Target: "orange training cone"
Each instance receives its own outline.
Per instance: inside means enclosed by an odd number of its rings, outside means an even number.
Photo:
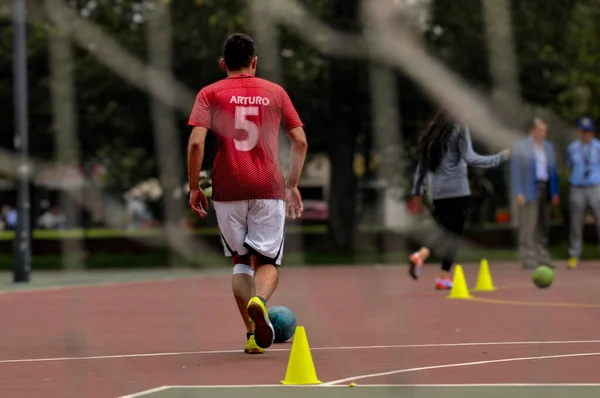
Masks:
[[[297,385],[318,384],[322,384],[321,380],[318,380],[309,345],[304,326],[297,326],[295,331],[294,338],[286,372],[285,379],[281,383],[285,385]]]

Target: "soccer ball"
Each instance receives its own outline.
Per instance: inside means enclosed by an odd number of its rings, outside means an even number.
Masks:
[[[268,312],[269,318],[274,329],[275,334],[274,343],[282,343],[290,339],[294,335],[296,327],[296,318],[294,313],[288,308],[284,306],[277,306],[269,308]]]

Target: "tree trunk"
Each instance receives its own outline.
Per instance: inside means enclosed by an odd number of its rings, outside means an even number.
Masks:
[[[358,61],[346,59],[334,59],[331,63],[331,107],[333,116],[329,137],[329,148],[331,167],[329,206],[329,240],[333,245],[335,249],[349,252],[353,250],[356,227],[356,213],[357,179],[353,169],[356,144],[356,138],[362,126],[361,116],[363,112],[357,107],[360,96],[358,91],[360,75]],[[357,29],[358,11],[357,0],[336,0],[334,5],[336,28],[347,30]]]

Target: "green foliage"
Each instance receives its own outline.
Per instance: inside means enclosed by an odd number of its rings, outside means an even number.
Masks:
[[[427,38],[438,57],[450,68],[473,83],[485,86],[489,85],[489,69],[487,63],[487,46],[480,0],[462,0],[460,1],[434,1],[432,9],[432,28],[427,33]]]
[[[48,74],[49,76],[47,33],[43,23],[30,23],[27,30],[28,80],[28,96],[30,106],[29,113],[29,125],[31,137],[30,144],[30,151],[37,156],[48,155],[48,149],[53,147],[53,138],[51,134],[52,115],[49,100],[50,95]],[[0,21],[0,91],[1,101],[3,105],[0,109],[0,146],[12,148],[15,126],[14,122],[13,89],[13,72],[12,68],[13,56],[13,30],[10,21]]]
[[[588,114],[596,118],[600,117],[600,108],[597,104],[599,99],[600,79],[597,72],[597,66],[600,61],[600,28],[596,22],[600,16],[600,4],[592,0],[555,0],[543,2],[530,0],[514,2],[514,23],[519,53],[522,93],[530,101],[548,107],[568,121],[573,122],[583,114]]]
[[[567,41],[569,45],[562,54],[566,59],[567,68],[556,76],[557,81],[562,83],[567,87],[558,95],[558,100],[561,105],[562,115],[569,120],[574,120],[584,114],[590,114],[600,118],[600,105],[598,105],[600,85],[600,77],[597,71],[600,60],[600,41],[598,37],[600,30],[597,22],[600,17],[600,4],[582,2],[575,7],[567,26]]]
[[[594,0],[512,0],[513,30],[516,44],[521,93],[526,101],[550,109],[571,123],[584,112],[600,120],[600,76],[597,71],[600,60],[600,3]],[[79,144],[82,160],[100,160],[108,166],[107,184],[111,191],[124,190],[157,173],[149,96],[104,66],[91,51],[96,43],[89,43],[89,48],[76,48],[73,68],[75,75]],[[340,126],[340,115],[351,115],[348,129],[358,130],[346,136],[366,146],[370,145],[370,97],[367,63],[332,59],[303,42],[293,31],[280,27],[281,63],[283,67],[283,82],[305,123],[312,153],[329,152],[333,160],[343,145],[331,145],[332,132]],[[222,42],[227,35],[237,31],[252,33],[247,8],[247,0],[171,1],[174,73],[177,79],[194,91],[225,76],[218,66]],[[444,63],[478,88],[488,88],[490,84],[487,45],[480,0],[443,1],[433,1],[430,29],[425,34],[426,44]],[[46,159],[54,158],[54,143],[49,86],[48,43],[50,26],[44,21],[37,20],[28,24],[28,62],[31,152],[34,156]],[[145,61],[147,54],[145,21],[153,3],[134,0],[108,0],[91,3],[84,0],[70,2],[84,18],[99,25],[105,34],[128,51]],[[418,133],[430,116],[431,104],[413,82],[398,71],[399,104],[392,104],[401,110],[402,134],[406,147],[406,157],[414,159],[413,147]],[[12,148],[14,127],[12,55],[12,26],[4,21],[0,26],[0,95],[5,106],[0,109],[0,146]],[[357,31],[357,17],[347,9],[355,6],[354,1],[301,0],[308,10],[329,25],[351,31]],[[187,114],[178,112],[177,139],[183,148],[188,138]],[[209,150],[205,159],[205,166],[211,162]],[[348,163],[352,156],[341,156],[342,161]],[[357,145],[356,152],[366,152],[362,146]],[[342,73],[353,78],[338,78]]]
[[[106,167],[106,174],[104,182],[105,188],[108,192],[121,193],[128,190],[141,181],[155,176],[156,164],[156,159],[152,156],[143,148],[127,148],[122,141],[116,140],[113,146],[104,146],[99,149],[97,153],[97,157],[103,160]]]

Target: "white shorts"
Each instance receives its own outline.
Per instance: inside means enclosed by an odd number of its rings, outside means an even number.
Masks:
[[[256,199],[254,200],[223,202],[213,202],[222,239],[225,255],[229,257],[234,255],[259,254],[272,261],[276,265],[281,265],[283,253],[285,214],[285,200]]]

